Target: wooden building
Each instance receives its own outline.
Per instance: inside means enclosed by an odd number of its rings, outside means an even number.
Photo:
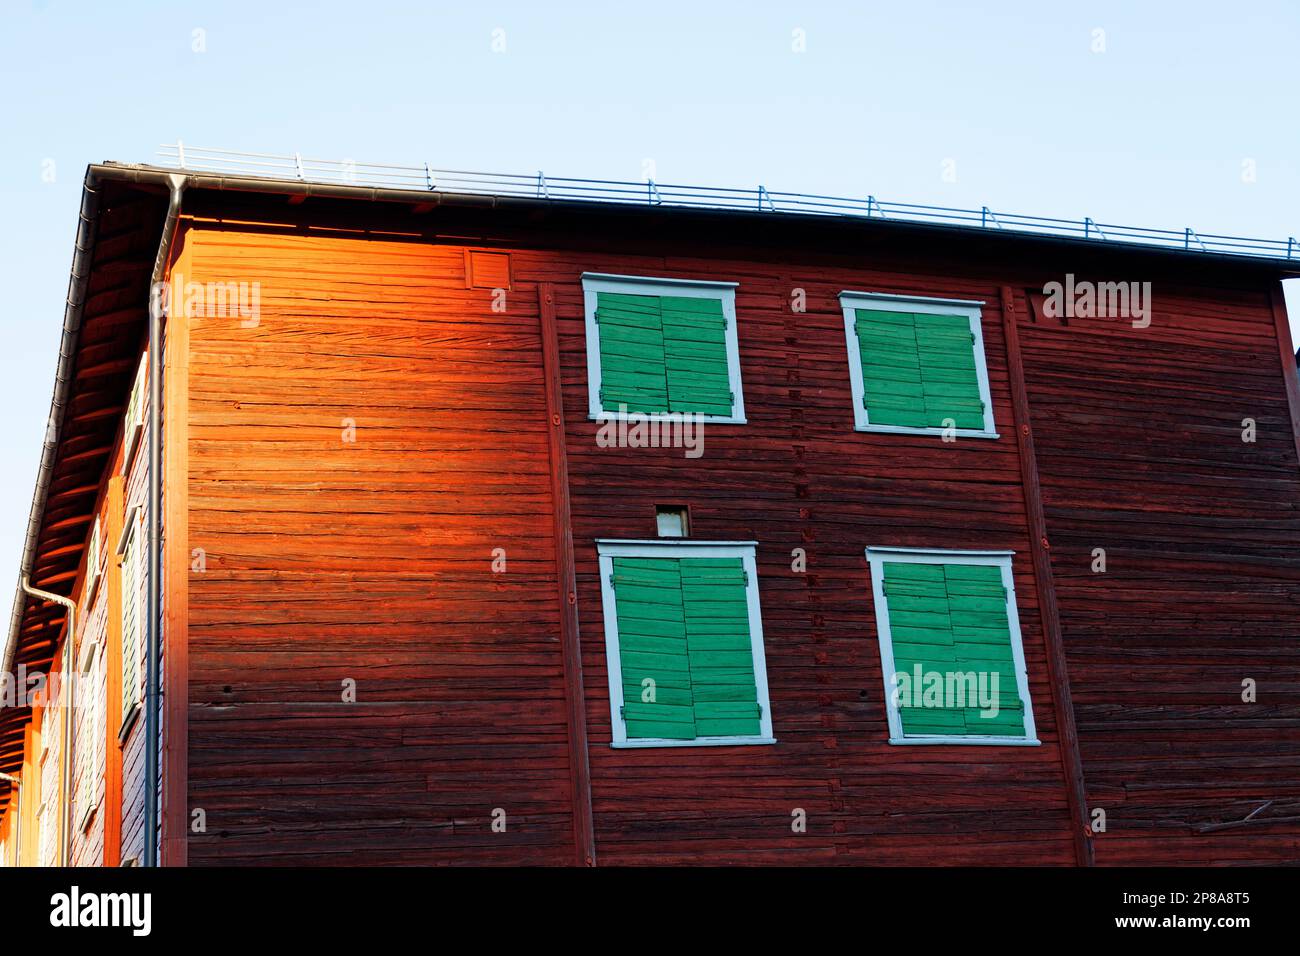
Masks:
[[[4,669],[77,676],[76,707],[13,693],[0,714],[0,768],[7,776],[0,853],[7,864],[563,864],[1172,864],[1300,862],[1300,388],[1279,280],[1300,274],[1299,258],[851,216],[566,199],[415,186],[378,187],[108,164],[89,169],[51,426],[23,565],[31,589],[71,599],[76,611],[19,587]]]

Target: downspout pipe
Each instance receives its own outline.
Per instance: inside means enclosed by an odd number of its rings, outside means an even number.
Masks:
[[[149,470],[147,517],[148,521],[148,554],[146,654],[146,677],[144,741],[145,752],[144,839],[143,866],[159,866],[160,744],[160,704],[161,644],[160,638],[162,561],[162,454],[161,431],[163,325],[169,297],[165,293],[165,276],[178,225],[186,178],[180,174],[169,174],[168,179],[170,197],[150,284],[148,366],[149,399],[148,434]]]
[[[22,784],[21,777],[0,771],[0,781],[9,785],[13,794],[13,804],[21,805],[21,790]],[[20,866],[21,839],[19,834],[14,838],[13,863],[15,867]],[[16,834],[20,826],[19,814],[15,816],[14,830]],[[0,860],[0,865],[5,861]]]
[[[38,589],[31,586],[27,575],[23,575],[19,584],[25,595],[52,602],[66,608],[66,627],[63,642],[63,660],[60,683],[60,707],[63,726],[60,760],[63,789],[63,823],[60,841],[60,865],[67,868],[71,862],[72,822],[72,788],[70,754],[72,722],[68,692],[75,689],[75,682],[71,679],[72,649],[75,637],[76,602],[67,597]],[[51,685],[47,682],[47,694]]]

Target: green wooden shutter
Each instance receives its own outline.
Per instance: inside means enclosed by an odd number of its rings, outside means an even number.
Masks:
[[[749,625],[746,575],[741,558],[681,558],[680,566],[697,733],[701,736],[757,736],[760,732],[760,716],[752,653],[752,641]]]
[[[925,427],[927,423],[924,394],[916,342],[914,317],[909,313],[884,312],[873,310],[857,310],[855,323],[859,341],[864,387],[864,403],[872,424],[914,427]]]
[[[918,664],[923,674],[934,672],[946,673],[954,669],[956,658],[954,639],[947,600],[943,565],[900,563],[886,563],[884,567],[885,592],[892,638],[895,671],[903,673],[912,679]],[[965,734],[964,714],[940,708],[910,706],[912,699],[905,695],[900,704],[899,711],[904,734]]]
[[[748,616],[747,583],[741,559],[653,558],[614,558],[613,576],[624,703],[623,714],[628,738],[690,739],[720,736],[757,736],[761,729]]]
[[[855,328],[859,343],[864,391],[863,401],[872,424],[912,427],[945,427],[945,419],[952,419],[958,429],[984,429],[984,410],[975,363],[975,348],[968,318],[958,315],[940,315],[855,309]]]
[[[721,299],[677,296],[653,296],[598,292],[596,317],[600,347],[601,381],[600,408],[614,413],[624,404],[629,412],[655,413],[674,412],[731,416],[733,407],[726,343],[726,328]]]
[[[915,700],[906,695],[900,703],[899,713],[905,735],[1025,736],[1024,717],[1012,656],[1006,594],[998,567],[985,565],[892,563],[884,564],[884,583],[892,640],[895,672],[906,674],[915,688],[915,668],[920,665],[922,674],[942,673],[946,684],[950,673],[985,675],[987,689],[992,687],[992,674],[997,673],[999,711],[996,717],[984,717],[977,699],[958,709],[954,701],[944,700],[944,706],[910,706]]]
[[[711,298],[665,296],[661,300],[668,398],[670,411],[725,416],[732,416],[733,405],[726,345],[726,321],[720,300]]]
[[[966,732],[970,734],[1009,736],[1025,736],[1023,703],[1020,697],[1012,653],[1008,612],[1008,596],[1002,582],[1001,569],[995,566],[949,564],[944,566],[945,579],[957,667],[961,670],[998,674],[999,711],[996,717],[984,717],[977,706],[965,709]]]
[[[627,738],[693,739],[696,735],[692,689],[678,559],[625,557],[613,559],[614,583]]]
[[[924,392],[927,423],[930,427],[944,427],[944,419],[952,418],[957,428],[981,430],[984,426],[984,411],[975,364],[974,345],[969,320],[966,316],[943,315],[916,315],[917,349]]]

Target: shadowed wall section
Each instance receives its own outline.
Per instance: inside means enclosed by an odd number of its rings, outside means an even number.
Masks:
[[[1108,829],[1095,837],[1098,864],[1180,864],[1296,861],[1300,850],[1295,821],[1300,815],[1300,682],[1300,478],[1267,290],[1201,286],[1189,274],[1154,285],[1152,325],[1140,330],[1123,318],[1071,318],[1068,325],[1024,323],[1021,332],[1047,522],[1090,808],[1105,810]],[[1257,682],[1256,702],[1243,702],[1243,680]],[[1105,550],[1105,573],[1094,572],[1094,549]],[[1255,421],[1254,442],[1243,441],[1245,418]]]

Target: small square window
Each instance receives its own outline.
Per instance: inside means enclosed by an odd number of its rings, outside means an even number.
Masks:
[[[1029,289],[1026,294],[1032,320],[1034,324],[1045,325],[1068,326],[1069,322],[1066,316],[1056,314],[1055,310],[1049,307],[1047,296],[1040,291]]]
[[[656,510],[657,535],[662,538],[683,538],[689,536],[689,510],[687,506],[675,505],[658,505]]]
[[[465,262],[467,287],[479,289],[511,289],[511,261],[508,253],[476,250],[466,250]]]

